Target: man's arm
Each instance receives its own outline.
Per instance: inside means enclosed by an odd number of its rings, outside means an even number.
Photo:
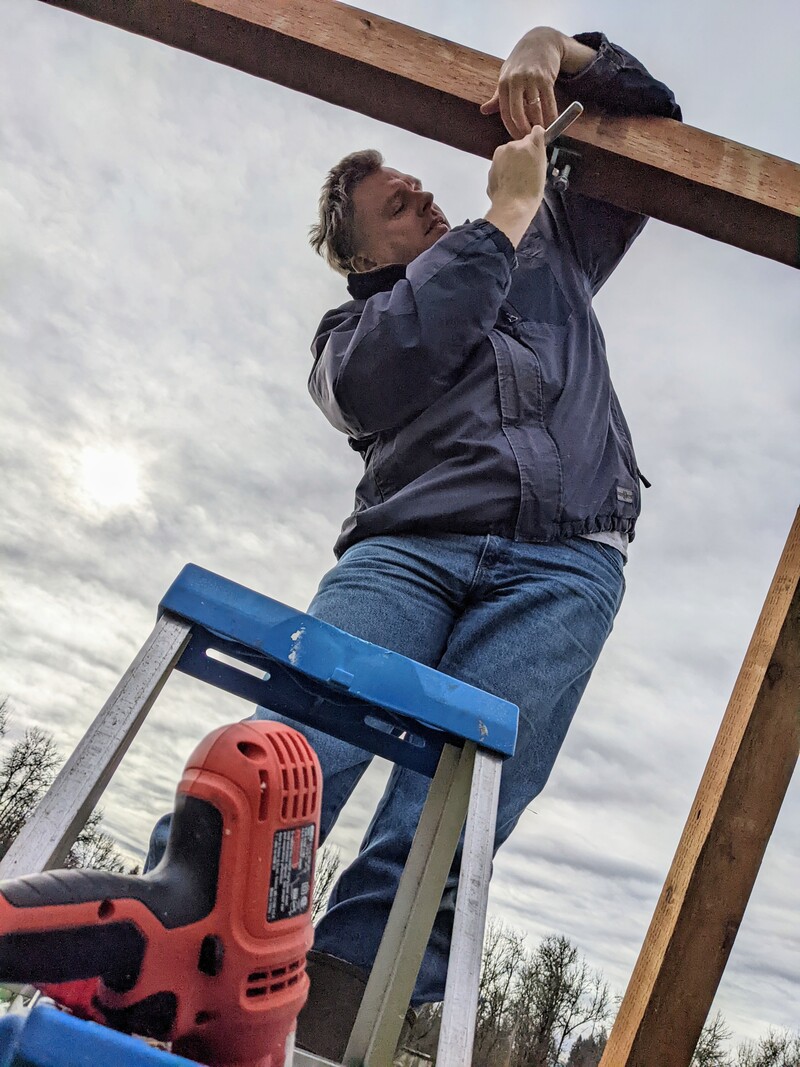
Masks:
[[[357,440],[406,424],[448,391],[474,346],[491,331],[510,284],[515,250],[505,235],[483,220],[451,231],[407,266],[406,275],[388,291],[371,296],[361,308],[344,308],[325,317],[312,347],[316,360],[308,383],[311,396],[333,426]]]
[[[508,132],[515,139],[525,136],[536,125],[550,126],[558,114],[555,90],[557,86],[573,99],[615,113],[656,115],[680,120],[681,113],[673,95],[666,85],[654,79],[639,61],[623,49],[610,43],[602,33],[594,32],[570,36],[550,27],[539,27],[532,30],[518,42],[501,68],[497,89],[490,100],[482,105],[481,112],[488,115],[499,111]]]
[[[485,216],[486,220],[491,222],[507,236],[516,249],[539,208],[543,197],[546,178],[546,159],[543,128],[538,124],[526,135],[520,139],[498,147],[495,151],[488,178],[487,192],[492,206]]]
[[[569,37],[549,27],[540,27],[525,35],[515,47],[502,69],[496,93],[481,109],[486,115],[499,111],[512,137],[523,136],[531,122],[551,123],[557,111],[555,91],[597,109],[619,114],[644,114],[679,119],[682,115],[671,91],[629,53],[608,41],[602,33],[587,33]],[[644,216],[575,193],[571,188],[562,194],[548,193],[548,203],[558,212],[568,240],[593,292],[598,290],[646,223]]]

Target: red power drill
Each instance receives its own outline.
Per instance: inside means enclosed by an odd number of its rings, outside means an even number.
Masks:
[[[314,860],[318,836],[322,778],[317,757],[302,734],[278,722],[249,721],[218,729],[201,742],[188,761],[179,785],[167,850],[157,869],[142,877],[78,870],[61,870],[0,882],[0,980],[39,984],[70,983],[47,991],[82,1015],[123,1031],[172,1042],[174,1052],[214,1067],[283,1067],[286,1044],[309,991],[304,960],[313,940],[311,917]],[[74,979],[98,979],[92,986]]]

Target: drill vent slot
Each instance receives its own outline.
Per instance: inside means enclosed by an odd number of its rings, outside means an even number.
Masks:
[[[303,972],[302,970],[303,960],[299,959],[291,962],[285,966],[251,973],[248,977],[245,992],[245,996],[249,998],[255,998],[278,992],[299,982]]]
[[[282,802],[281,816],[285,820],[302,820],[310,817],[316,806],[319,787],[317,770],[311,758],[308,742],[301,735],[291,734],[276,734],[268,736],[281,768]]]
[[[295,975],[275,983],[271,984],[269,988],[269,992],[276,992],[294,985],[299,981],[300,975]]]
[[[268,818],[269,812],[269,777],[266,771],[262,769],[259,772],[260,795],[259,808],[259,821],[264,821]]]

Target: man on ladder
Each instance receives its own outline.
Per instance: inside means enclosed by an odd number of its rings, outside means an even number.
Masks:
[[[487,182],[491,206],[484,218],[454,228],[414,176],[386,167],[377,152],[357,152],[335,165],[324,184],[312,244],[347,281],[352,300],[324,316],[314,342],[310,392],[326,416],[364,458],[365,472],[335,550],[339,562],[324,578],[308,612],[324,621],[507,699],[520,707],[518,750],[503,768],[495,849],[506,840],[526,807],[544,786],[623,597],[623,565],[640,508],[639,474],[627,425],[611,384],[604,345],[590,302],[647,220],[566,189],[547,188],[543,128],[556,118],[555,89],[598,109],[681,118],[672,93],[634,58],[597,32],[572,37],[541,27],[526,35],[511,52],[485,114],[499,111],[513,140],[496,151]],[[311,997],[298,1026],[298,1045],[336,1060],[343,1054],[429,784],[414,772],[396,765],[355,861],[340,877],[317,931],[310,967]],[[305,730],[321,761],[324,781],[322,841],[373,756],[325,734]],[[415,1005],[443,999],[460,858],[457,853],[414,993]],[[163,819],[154,832],[149,866],[163,849],[167,822]]]

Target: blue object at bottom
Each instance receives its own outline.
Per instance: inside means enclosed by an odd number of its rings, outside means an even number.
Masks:
[[[0,1019],[0,1067],[113,1067],[197,1067],[196,1062],[149,1046],[139,1039],[106,1028],[98,1024],[78,1019],[47,1004],[39,1004],[26,1016],[6,1016]]]

